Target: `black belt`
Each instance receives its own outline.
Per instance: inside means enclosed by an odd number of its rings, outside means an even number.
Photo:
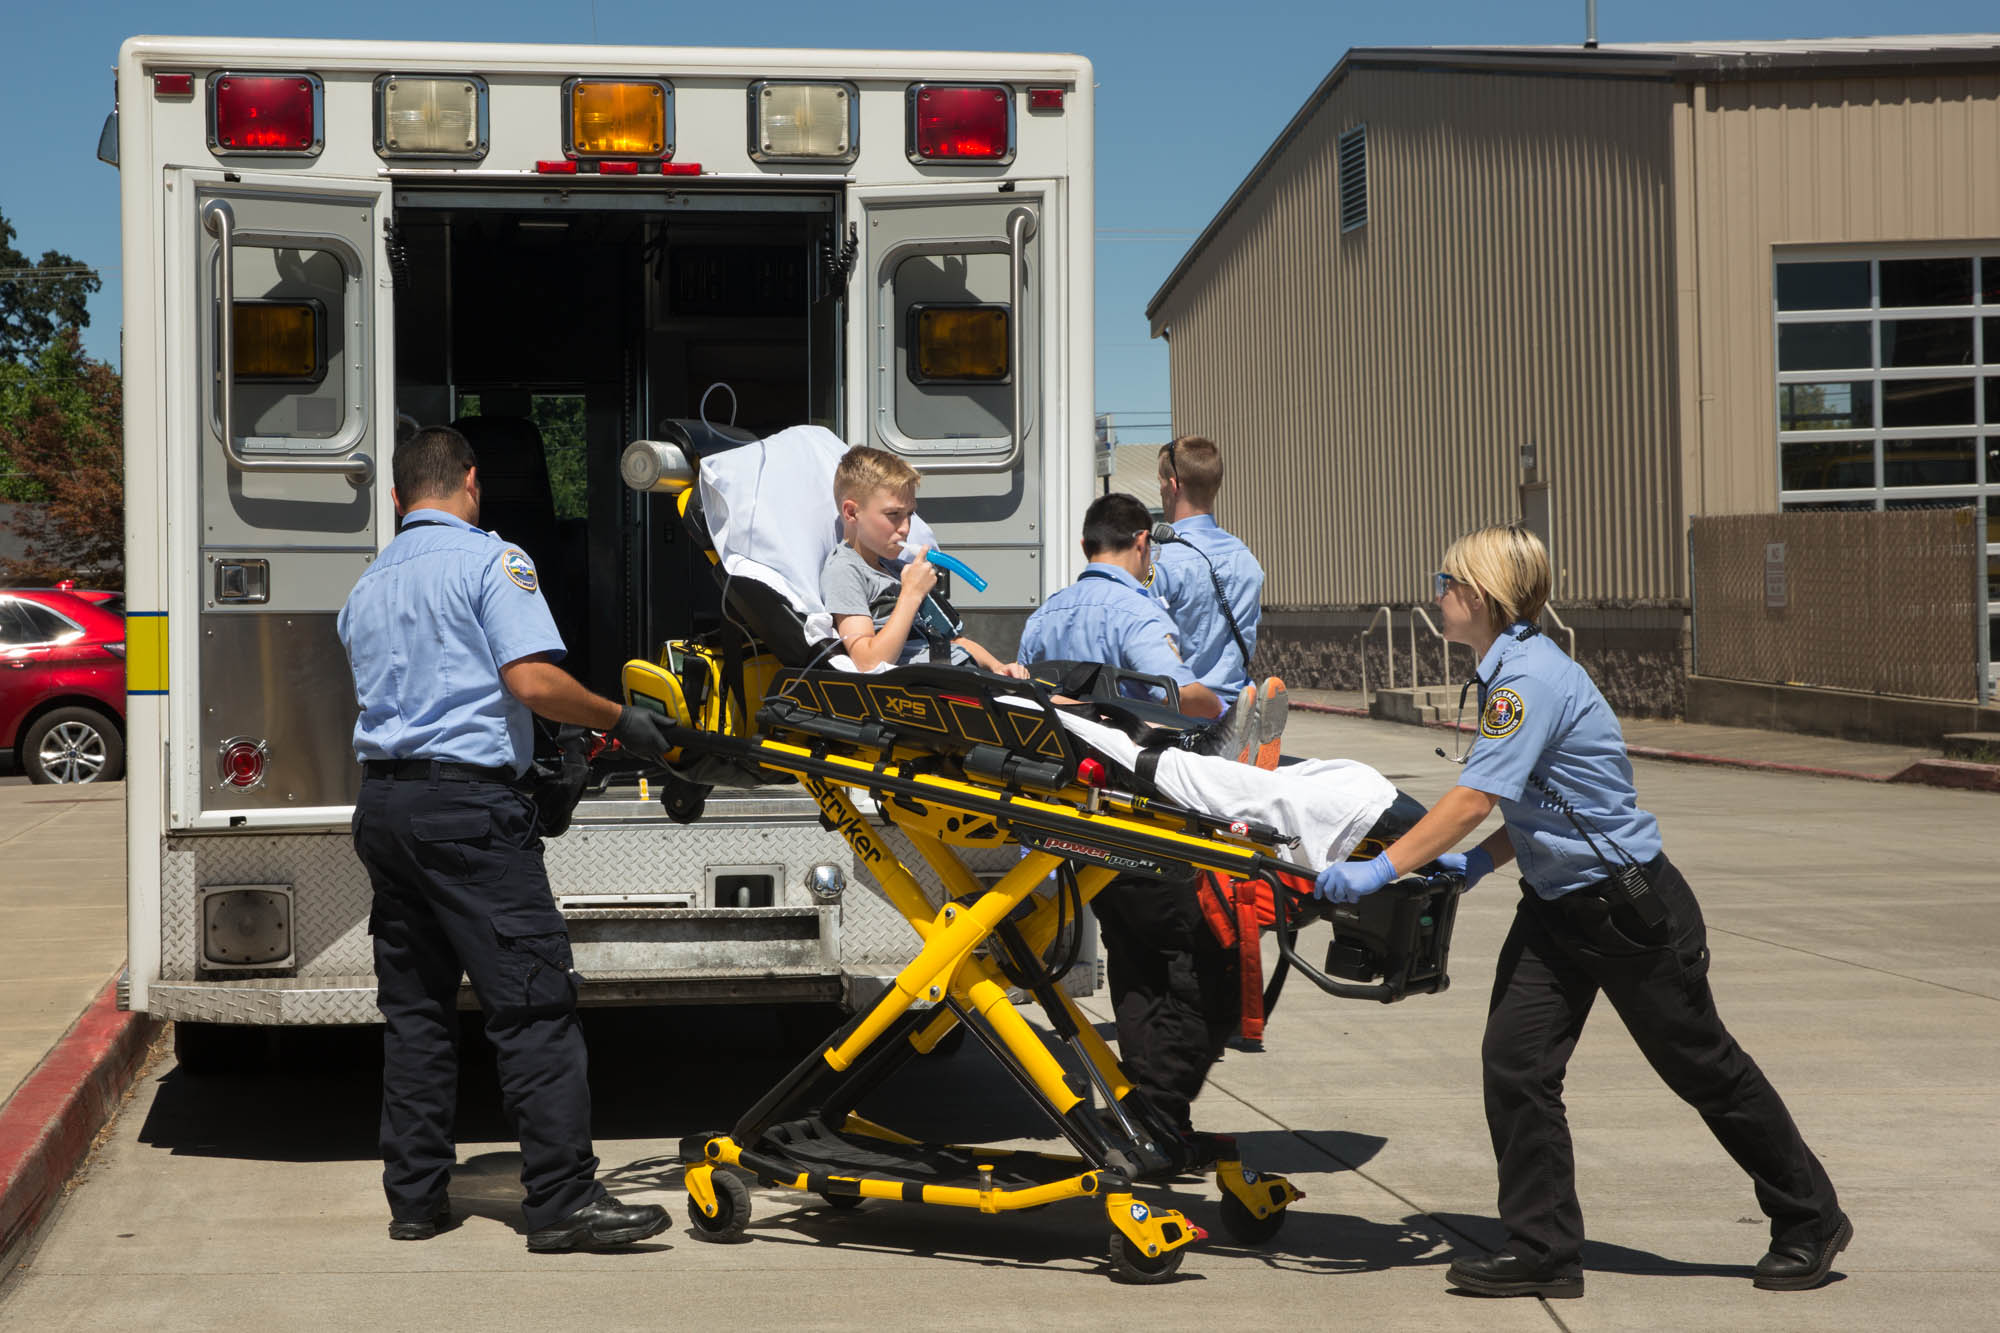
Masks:
[[[438,760],[418,758],[397,760],[363,760],[364,775],[369,778],[409,781],[439,780],[465,782],[490,782],[515,787],[520,781],[510,768],[488,767]]]

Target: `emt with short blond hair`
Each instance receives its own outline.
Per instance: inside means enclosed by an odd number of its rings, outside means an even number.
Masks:
[[[1474,531],[1448,548],[1434,586],[1445,637],[1477,654],[1478,730],[1459,781],[1420,822],[1373,861],[1335,863],[1318,877],[1318,894],[1348,903],[1435,859],[1464,872],[1469,885],[1511,860],[1520,864],[1522,898],[1498,960],[1482,1052],[1486,1113],[1499,1173],[1498,1207],[1508,1240],[1499,1253],[1454,1261],[1448,1283],[1481,1296],[1582,1296],[1583,1225],[1562,1091],[1566,1067],[1596,996],[1603,992],[1658,1075],[1699,1113],[1728,1154],[1753,1180],[1758,1205],[1770,1220],[1771,1246],[1752,1274],[1759,1289],[1802,1290],[1820,1286],[1853,1233],[1826,1172],[1807,1146],[1780,1096],[1717,1015],[1707,976],[1710,961],[1701,911],[1687,882],[1664,854],[1655,817],[1637,805],[1633,773],[1617,720],[1588,674],[1536,629],[1552,586],[1547,552],[1536,535],[1516,525]],[[1498,805],[1505,824],[1466,855],[1449,854]]]

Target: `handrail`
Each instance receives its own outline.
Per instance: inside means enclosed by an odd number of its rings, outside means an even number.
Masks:
[[[1412,615],[1410,626],[1411,679],[1413,688],[1420,684],[1418,669],[1417,628],[1419,620],[1440,641],[1443,665],[1443,687],[1448,688],[1450,684],[1450,643],[1422,607],[1411,607]]]
[[[341,457],[291,457],[249,458],[240,452],[234,430],[235,373],[234,368],[234,214],[229,202],[215,198],[204,205],[201,212],[202,228],[218,240],[217,302],[219,306],[217,360],[215,376],[220,439],[229,464],[243,473],[339,473],[347,476],[357,485],[365,486],[372,480],[376,465],[366,453],[356,451]]]
[[[1037,218],[1033,209],[1023,205],[1012,210],[1005,221],[1010,265],[1009,325],[1011,337],[1010,367],[1013,383],[1013,427],[1016,458],[1025,453],[1029,416],[1029,401],[1026,353],[1027,335],[1025,284],[1026,247],[1037,231]]]
[[[1378,621],[1385,621],[1384,634],[1388,675],[1387,689],[1395,689],[1393,626],[1393,614],[1388,606],[1379,606],[1361,634],[1361,682],[1362,704],[1365,710],[1371,703],[1371,694],[1368,683],[1367,640]]]
[[[1574,660],[1576,656],[1576,637],[1574,629],[1568,626],[1551,605],[1544,604],[1542,616],[1552,622],[1557,630],[1567,637],[1567,653]]]

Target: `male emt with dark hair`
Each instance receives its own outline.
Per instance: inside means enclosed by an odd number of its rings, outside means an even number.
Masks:
[[[565,653],[526,553],[478,527],[481,488],[474,452],[457,430],[433,426],[397,447],[392,470],[400,532],[357,582],[337,620],[360,706],[353,744],[365,771],[353,822],[353,842],[374,887],[370,931],[385,1031],[381,1139],[392,1240],[425,1240],[451,1223],[447,1186],[456,1155],[452,1134],[458,1073],[456,1000],[461,973],[470,979],[495,1047],[506,1109],[520,1136],[528,1249],[554,1251],[622,1245],[656,1234],[668,1221],[662,1207],[618,1205],[595,1179],[584,1037],[576,1019],[577,982],[566,928],[547,881],[535,806],[522,781],[531,759],[531,714],[609,732],[634,752],[658,756],[669,747],[653,717],[591,693],[555,663]]]
[[[1093,899],[1104,940],[1121,1060],[1137,1087],[1182,1131],[1180,1142],[1164,1145],[1174,1170],[1211,1159],[1208,1143],[1192,1130],[1189,1107],[1240,1017],[1241,983],[1236,952],[1219,946],[1201,914],[1193,883],[1120,878]],[[1257,742],[1255,699],[1247,694],[1224,716],[1224,702],[1182,661],[1175,624],[1143,587],[1151,556],[1151,516],[1140,500],[1114,492],[1094,500],[1084,515],[1082,546],[1089,563],[1077,582],[1056,592],[1028,619],[1018,658],[1025,665],[1054,660],[1094,662],[1173,679],[1179,687],[1181,710],[1192,715],[1222,718],[1195,751],[1235,759]]]

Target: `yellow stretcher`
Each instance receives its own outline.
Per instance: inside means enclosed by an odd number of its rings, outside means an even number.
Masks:
[[[622,682],[628,703],[657,709],[671,721],[664,803],[677,819],[698,820],[709,787],[796,781],[913,930],[913,956],[889,988],[808,1056],[726,1131],[694,1135],[680,1143],[695,1234],[715,1241],[740,1235],[750,1218],[746,1172],[763,1184],[816,1194],[837,1208],[884,1200],[1010,1213],[1081,1198],[1104,1210],[1112,1276],[1137,1283],[1169,1279],[1203,1231],[1176,1210],[1151,1206],[1135,1191],[1188,1169],[1177,1127],[1154,1109],[1059,983],[1075,957],[1091,899],[1118,876],[1177,881],[1202,871],[1270,887],[1282,962],[1333,995],[1388,1001],[1443,989],[1459,880],[1446,874],[1405,880],[1354,906],[1331,909],[1297,893],[1313,872],[1283,859],[1291,841],[1277,830],[1173,806],[1145,794],[1142,780],[1082,751],[1058,719],[1047,686],[960,667],[914,666],[869,676],[810,668],[821,650],[792,641],[779,659],[768,648],[798,636],[761,587],[738,578],[725,584],[726,623],[713,637],[671,644],[660,662],[628,662]],[[1066,1155],[920,1142],[856,1112],[869,1093],[960,1025],[989,1050],[1071,1147]],[[1271,1241],[1299,1193],[1285,1178],[1246,1169],[1229,1138],[1213,1138],[1222,1226],[1243,1244]],[[1297,929],[1314,915],[1331,915],[1335,937],[1324,971],[1304,961],[1294,948]],[[938,906],[863,810],[863,800],[876,819],[900,831],[943,887]],[[1018,847],[1020,861],[991,883],[969,870],[963,849]],[[1355,855],[1370,856],[1422,812],[1405,797]],[[705,536],[692,488],[678,497],[691,534]],[[1029,1023],[1014,997],[1032,996],[1047,1027]]]

